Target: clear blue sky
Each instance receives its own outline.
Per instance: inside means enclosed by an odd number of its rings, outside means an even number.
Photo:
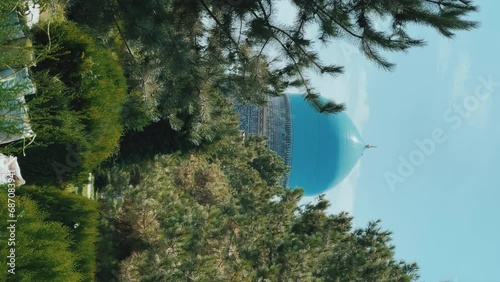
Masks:
[[[388,56],[399,65],[393,73],[382,72],[372,67],[367,70],[367,102],[370,108],[370,116],[363,128],[363,133],[365,140],[379,144],[380,148],[371,152],[361,162],[361,171],[355,193],[354,214],[357,223],[364,223],[373,218],[382,218],[384,228],[392,230],[398,257],[417,261],[421,267],[421,281],[500,281],[500,177],[500,127],[498,123],[500,119],[500,71],[499,64],[500,36],[499,1],[490,0],[480,2],[481,12],[473,17],[481,21],[481,27],[477,30],[459,33],[454,41],[440,38],[435,32],[421,28],[415,30],[430,42],[427,47],[410,51],[408,55]],[[386,172],[396,173],[401,162],[400,156],[408,161],[411,153],[417,165],[419,147],[413,141],[431,138],[434,129],[443,130],[446,140],[435,148],[403,183],[399,182],[391,189],[386,179]],[[490,95],[479,100],[479,105],[474,105],[474,95],[488,94],[485,89],[480,91],[475,89],[480,85],[479,77],[490,78],[499,85],[494,85]],[[468,103],[464,108],[463,119],[453,105]]]
[[[346,74],[336,79],[313,76],[313,82],[325,96],[346,102],[349,114],[360,129],[366,142],[380,146],[364,155],[358,166],[344,182],[326,194],[333,203],[332,212],[346,210],[353,213],[356,226],[364,226],[370,220],[381,219],[383,228],[393,231],[393,242],[396,247],[396,257],[420,264],[421,281],[434,282],[444,281],[463,282],[500,281],[500,129],[500,98],[500,13],[500,1],[486,0],[478,2],[482,10],[471,18],[481,21],[481,28],[468,32],[459,32],[454,40],[443,39],[434,31],[424,27],[415,27],[410,30],[429,41],[426,47],[412,50],[407,54],[387,54],[387,58],[398,64],[394,72],[385,72],[364,58],[348,43],[336,42],[330,47],[321,49],[322,60],[346,66]],[[428,155],[415,142],[435,137],[434,148],[427,141]],[[415,163],[413,171],[397,172],[404,160]],[[292,11],[284,2],[279,17],[288,20]],[[493,82],[490,93],[483,85],[489,77]]]

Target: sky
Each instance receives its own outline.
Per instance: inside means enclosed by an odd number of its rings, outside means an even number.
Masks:
[[[357,47],[348,42],[336,41],[326,47],[317,47],[323,61],[345,66],[345,74],[336,78],[311,76],[313,84],[324,96],[346,104],[348,113],[367,143],[380,146],[366,153],[344,182],[325,193],[332,204],[330,212],[348,211],[353,215],[355,227],[363,227],[371,220],[382,219],[381,227],[393,231],[393,243],[396,247],[396,258],[417,262],[420,267],[420,281],[435,282],[500,281],[500,236],[500,180],[498,176],[500,165],[500,127],[495,121],[500,120],[500,99],[496,97],[500,92],[500,56],[496,50],[500,50],[500,0],[477,1],[481,11],[470,18],[481,22],[480,28],[469,32],[458,32],[453,40],[443,38],[436,31],[423,27],[410,27],[410,34],[424,38],[428,43],[426,47],[413,49],[405,54],[385,54],[388,59],[398,65],[393,72],[384,71],[360,54]],[[278,18],[285,21],[292,20],[293,10],[284,0],[279,9]],[[304,202],[314,200],[307,197]]]

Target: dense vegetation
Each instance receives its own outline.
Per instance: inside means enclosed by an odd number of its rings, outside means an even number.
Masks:
[[[119,141],[123,131],[121,123],[122,106],[125,102],[127,91],[126,81],[116,55],[96,43],[91,34],[75,24],[70,22],[51,24],[50,29],[52,43],[60,46],[52,56],[37,64],[35,69],[37,84],[40,91],[30,103],[33,128],[37,133],[38,143],[46,148],[40,149],[35,146],[28,149],[26,158],[19,159],[27,177],[34,179],[36,183],[43,184],[62,182],[74,179],[85,179],[88,173],[117,151]],[[45,29],[35,30],[35,42],[42,45],[49,44],[49,39]],[[47,169],[46,165],[52,168]]]
[[[74,254],[76,271],[82,276],[82,281],[92,281],[97,268],[96,263],[96,243],[98,235],[99,208],[98,203],[82,196],[72,193],[68,193],[54,187],[46,187],[26,186],[17,190],[17,195],[23,197],[27,197],[36,202],[40,209],[47,212],[46,221],[60,222],[64,226],[68,228],[70,232],[66,239],[70,242],[69,250]]]
[[[344,213],[332,215],[325,212],[329,204],[322,196],[316,204],[298,206],[303,191],[285,189],[279,184],[289,169],[277,155],[269,150],[261,137],[238,137],[238,122],[232,106],[234,101],[260,104],[269,96],[282,95],[290,87],[301,87],[312,107],[322,112],[332,113],[344,110],[344,105],[333,102],[322,103],[306,75],[311,71],[332,75],[341,74],[344,67],[322,62],[315,51],[315,42],[328,43],[338,39],[352,40],[368,58],[383,68],[392,69],[394,65],[382,56],[381,51],[401,52],[426,43],[407,33],[408,24],[421,24],[433,28],[445,37],[453,37],[455,32],[474,28],[478,24],[465,17],[478,9],[470,1],[422,0],[387,1],[291,0],[298,12],[294,23],[284,23],[274,16],[277,1],[168,0],[38,0],[44,12],[41,22],[30,30],[24,29],[34,46],[8,44],[9,24],[0,25],[0,66],[29,66],[38,93],[27,99],[31,124],[38,137],[27,147],[20,141],[0,146],[0,152],[17,154],[25,177],[31,186],[17,188],[18,219],[17,237],[22,244],[18,249],[15,281],[224,281],[411,281],[418,278],[418,265],[395,259],[389,231],[382,230],[378,220],[363,228],[353,230],[351,217]],[[75,194],[68,187],[81,187],[89,172],[97,175],[95,186],[101,196],[92,201]],[[25,1],[6,0],[0,2],[0,24],[12,11],[25,11]],[[0,111],[8,106],[2,99],[11,99],[19,90],[0,87]],[[374,22],[383,18],[389,23],[386,30],[375,30]],[[16,130],[0,115],[0,131]],[[318,27],[319,34],[306,37],[306,27]],[[0,188],[0,202],[7,202],[4,188]],[[8,251],[1,243],[0,254],[5,257]],[[0,279],[5,278],[6,269],[3,263]],[[6,219],[6,210],[2,207],[0,215]],[[0,241],[5,243],[6,237],[2,231]],[[7,228],[3,219],[0,228]]]
[[[15,212],[18,220],[15,224],[15,245],[7,246],[10,232],[0,232],[1,243],[0,254],[5,258],[9,253],[10,248],[15,248],[15,276],[7,273],[8,265],[3,263],[0,268],[0,280],[7,281],[6,277],[10,277],[8,281],[94,281],[96,265],[95,242],[97,238],[98,219],[99,213],[96,203],[79,195],[65,192],[55,188],[45,187],[24,187],[16,189]],[[0,199],[1,203],[7,203],[7,188],[4,184],[0,189]],[[7,208],[2,208],[0,214],[3,219],[9,218]],[[10,224],[6,220],[2,220],[0,227],[5,231]],[[79,223],[79,227],[75,228],[75,223]]]
[[[116,167],[107,174],[108,184],[104,193],[105,197],[103,223],[103,233],[113,245],[101,244],[100,254],[113,255],[121,260],[113,262],[113,257],[100,256],[102,268],[98,275],[100,281],[223,281],[410,281],[417,277],[417,265],[394,260],[389,232],[380,229],[376,221],[365,228],[352,230],[351,217],[346,214],[328,215],[324,212],[329,204],[322,198],[317,204],[297,207],[303,191],[283,189],[278,183],[286,170],[281,160],[273,153],[265,149],[265,143],[260,139],[251,138],[242,143],[239,137],[230,137],[212,146],[203,154],[196,153],[180,156],[169,155],[157,156],[155,160],[139,166]],[[268,171],[281,172],[271,176]]]

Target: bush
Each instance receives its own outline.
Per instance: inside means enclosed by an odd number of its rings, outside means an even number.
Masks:
[[[90,32],[74,23],[66,22],[51,25],[50,31],[51,43],[59,46],[57,53],[38,64],[35,69],[38,93],[28,103],[35,133],[37,133],[37,142],[26,151],[26,157],[19,160],[27,179],[35,183],[44,185],[72,181],[83,182],[89,172],[117,151],[123,128],[121,121],[122,110],[127,94],[127,86],[122,69],[115,55],[108,50],[97,45]],[[39,29],[35,31],[35,43],[43,45],[49,44],[49,38],[43,30]]]
[[[0,265],[0,281],[90,281],[83,278],[77,269],[77,256],[71,249],[70,229],[53,219],[46,213],[40,209],[36,202],[25,197],[18,197],[18,194],[15,199],[15,214],[18,220],[15,224],[15,241],[16,245],[7,245],[8,239],[10,232],[5,232],[10,223],[5,220],[0,221],[0,227],[2,231],[0,234],[0,254],[4,262],[9,254],[11,248],[15,248],[15,275],[7,273],[8,266],[5,262]],[[7,203],[7,190],[4,184],[0,189],[0,202]],[[0,213],[2,219],[8,218],[7,208],[1,208]],[[58,204],[63,207],[63,202]]]
[[[48,213],[46,220],[59,222],[69,230],[69,237],[71,241],[69,248],[75,255],[75,260],[76,270],[81,273],[84,281],[94,281],[94,277],[96,272],[96,244],[98,237],[99,210],[98,203],[76,194],[66,192],[53,187],[45,187],[23,186],[17,190],[17,195],[28,197],[37,202],[40,209]]]

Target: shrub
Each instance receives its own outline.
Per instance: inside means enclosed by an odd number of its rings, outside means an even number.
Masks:
[[[10,232],[4,232],[10,224],[5,220],[0,221],[0,240],[2,243],[0,246],[0,254],[4,262],[6,257],[10,254],[11,248],[15,248],[15,274],[7,274],[8,265],[5,263],[0,264],[0,281],[85,281],[77,269],[77,257],[70,247],[71,243],[70,232],[69,228],[64,226],[59,222],[53,220],[46,212],[42,211],[35,201],[17,195],[15,199],[16,209],[15,214],[18,220],[15,224],[15,241],[16,245],[7,245],[8,239]],[[7,203],[7,190],[4,184],[0,189],[0,202]],[[0,213],[2,219],[8,218],[7,208],[1,208]]]
[[[50,30],[51,44],[59,45],[58,52],[38,64],[35,69],[38,93],[28,103],[37,139],[33,146],[27,149],[25,158],[19,158],[27,180],[42,185],[73,181],[83,182],[89,172],[117,151],[123,128],[121,121],[122,110],[127,94],[127,87],[121,66],[113,53],[97,44],[88,30],[70,21],[51,25]],[[43,45],[49,44],[49,36],[39,28],[35,33],[35,43]]]
[[[53,187],[45,187],[23,186],[17,190],[17,195],[28,197],[35,201],[41,210],[47,212],[46,220],[59,222],[69,230],[69,237],[71,241],[69,248],[75,255],[75,260],[76,270],[81,273],[84,281],[93,281],[96,270],[96,244],[98,237],[99,210],[98,203],[77,194],[69,193]]]

